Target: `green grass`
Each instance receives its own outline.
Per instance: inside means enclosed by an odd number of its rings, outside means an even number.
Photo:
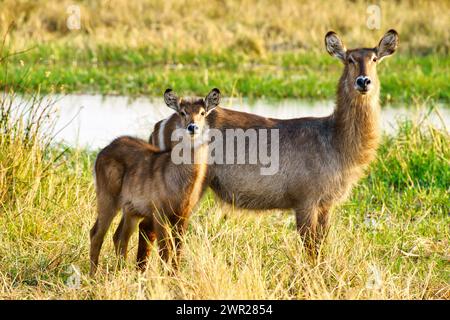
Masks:
[[[36,125],[21,127],[17,123],[3,120],[1,124],[0,149],[0,226],[0,298],[14,299],[35,298],[39,299],[56,298],[82,299],[203,298],[274,298],[295,299],[336,298],[425,299],[448,298],[450,291],[448,281],[450,206],[450,153],[449,134],[422,123],[403,122],[396,136],[384,137],[376,160],[368,170],[368,175],[355,187],[349,200],[335,210],[329,235],[317,262],[312,262],[305,253],[296,231],[293,215],[286,212],[269,212],[251,213],[220,206],[210,191],[202,201],[199,210],[192,216],[185,242],[182,266],[176,275],[167,275],[154,250],[147,272],[142,274],[136,273],[131,256],[124,269],[118,269],[111,238],[113,227],[106,237],[98,276],[94,280],[88,277],[89,230],[95,219],[95,195],[91,172],[96,153],[73,149],[47,145],[48,140],[37,139]],[[73,267],[81,272],[79,286],[69,286],[75,282]],[[129,250],[134,259],[136,247],[136,233]]]
[[[38,89],[43,93],[56,92],[68,92],[159,96],[168,87],[172,87],[187,94],[203,94],[216,85],[229,95],[240,95],[248,97],[327,99],[333,99],[335,95],[336,85],[342,70],[340,62],[325,53],[290,52],[259,55],[228,51],[218,53],[208,52],[170,52],[166,50],[152,50],[148,48],[134,49],[123,49],[105,46],[92,49],[84,49],[46,45],[41,45],[22,55],[14,56],[9,65],[9,73],[5,75],[4,66],[0,66],[0,82],[2,87],[9,86],[17,87],[25,73],[28,78],[28,87],[21,90],[34,91]],[[393,102],[410,103],[419,97],[426,96],[446,104],[449,102],[450,84],[447,76],[450,71],[450,57],[446,55],[431,54],[422,56],[418,55],[398,54],[382,62],[378,69],[382,85],[382,102]]]

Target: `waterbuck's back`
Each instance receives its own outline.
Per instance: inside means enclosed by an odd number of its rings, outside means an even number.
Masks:
[[[209,185],[220,198],[241,208],[260,209],[292,208],[314,193],[318,194],[328,192],[330,183],[337,183],[336,168],[339,164],[332,143],[332,120],[328,118],[307,118],[287,120],[272,120],[276,124],[267,132],[267,144],[261,149],[260,139],[264,140],[265,136],[257,132],[258,141],[252,143],[246,140],[245,145],[245,164],[236,164],[239,156],[239,150],[234,155],[234,164],[227,162],[223,164],[213,164],[209,166]],[[259,146],[257,152],[258,162],[250,165],[249,160],[253,153],[255,145]],[[269,163],[261,163],[261,158],[268,154]],[[278,130],[278,135],[271,135],[270,130]],[[271,168],[262,175],[262,168]],[[225,146],[229,137],[224,135]],[[273,144],[279,145],[273,149]]]

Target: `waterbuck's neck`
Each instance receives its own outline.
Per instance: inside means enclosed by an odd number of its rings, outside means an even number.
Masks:
[[[335,146],[341,156],[341,161],[345,167],[363,166],[367,164],[374,158],[379,139],[379,116],[380,112],[379,99],[379,84],[378,79],[374,79],[374,86],[368,94],[362,95],[352,88],[353,83],[348,83],[346,69],[340,79],[337,94],[336,107],[332,117],[334,121],[335,129],[333,139]]]

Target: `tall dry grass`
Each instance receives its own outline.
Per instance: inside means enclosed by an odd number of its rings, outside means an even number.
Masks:
[[[75,1],[69,0],[57,1],[5,0],[0,3],[0,31],[5,30],[11,22],[15,20],[15,28],[11,35],[16,45],[22,48],[34,43],[40,43],[49,41],[81,47],[87,46],[110,45],[124,47],[148,47],[166,50],[178,50],[197,51],[205,49],[214,51],[229,50],[242,50],[260,54],[270,51],[285,50],[312,50],[323,47],[323,36],[330,29],[343,33],[349,46],[361,44],[361,39],[365,39],[364,44],[372,46],[386,29],[395,28],[401,35],[401,50],[419,53],[438,52],[448,53],[450,39],[448,17],[450,10],[450,1],[376,1],[381,9],[381,30],[369,30],[367,26],[368,8],[373,2],[361,1],[329,0],[325,1],[303,1],[291,0],[268,1],[245,0],[241,1],[223,0],[207,1],[197,0],[181,1],[173,0],[129,1],[125,0],[107,1],[94,0],[90,1]],[[68,8],[74,4],[80,7],[81,13],[81,30],[71,30],[67,29]]]
[[[181,268],[176,274],[167,273],[154,247],[147,272],[141,274],[135,270],[136,234],[130,246],[130,258],[123,269],[118,267],[111,240],[117,221],[108,234],[101,255],[100,271],[95,279],[88,278],[89,230],[95,218],[95,196],[92,177],[93,154],[80,150],[69,149],[62,152],[58,146],[42,143],[43,130],[27,130],[20,118],[2,116],[0,143],[0,278],[0,298],[9,299],[371,299],[448,299],[450,292],[447,275],[449,257],[450,219],[448,215],[449,166],[450,150],[448,133],[420,123],[406,122],[402,124],[397,136],[384,138],[378,159],[371,167],[369,176],[356,187],[350,200],[334,212],[330,231],[317,262],[309,259],[296,232],[294,216],[286,212],[243,212],[216,202],[211,193],[207,195],[192,218],[186,235]],[[32,103],[31,114],[40,114],[40,106]],[[52,118],[39,118],[46,122]]]

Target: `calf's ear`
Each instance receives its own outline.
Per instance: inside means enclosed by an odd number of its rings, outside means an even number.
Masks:
[[[215,88],[214,87],[208,94],[205,99],[206,111],[209,112],[214,109],[220,104],[221,94],[219,89]]]
[[[168,88],[164,93],[164,100],[167,106],[172,109],[178,112],[180,108],[180,100],[172,89]]]

